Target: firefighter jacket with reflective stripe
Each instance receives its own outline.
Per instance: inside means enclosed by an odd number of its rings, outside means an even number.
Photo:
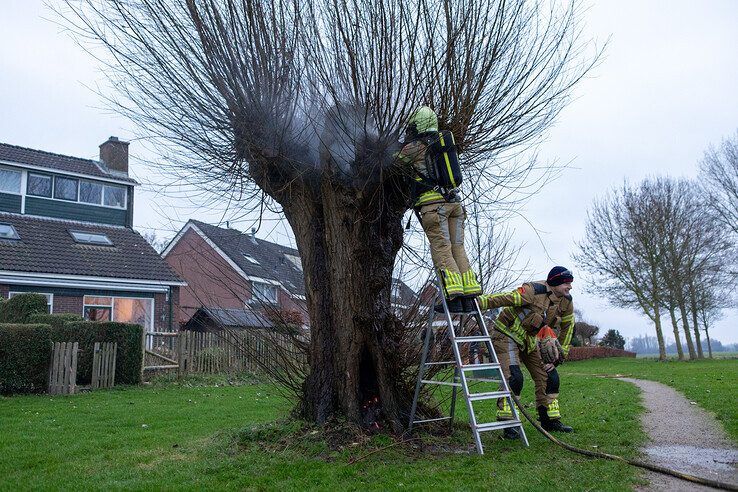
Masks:
[[[573,300],[571,296],[559,297],[555,295],[544,281],[526,283],[514,291],[483,295],[479,297],[480,308],[485,309],[502,308],[495,322],[495,329],[512,338],[520,348],[530,354],[536,347],[536,341],[535,336],[542,327],[547,325],[559,331],[558,336],[564,352],[564,356],[568,355],[574,330]]]
[[[398,153],[397,158],[407,165],[411,165],[415,189],[414,196],[415,202],[413,207],[418,208],[422,206],[437,203],[443,203],[447,201],[441,192],[432,185],[426,182],[424,178],[427,172],[425,163],[426,153],[428,147],[422,139],[417,138],[406,143]]]

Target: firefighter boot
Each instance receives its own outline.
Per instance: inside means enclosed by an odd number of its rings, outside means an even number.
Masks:
[[[460,313],[464,312],[462,301],[461,297],[456,297],[452,299],[446,299],[446,303],[448,307],[450,313]],[[443,313],[444,311],[443,304],[439,302],[434,307],[434,311],[438,313]]]
[[[460,296],[464,294],[464,288],[462,284],[462,275],[447,269],[442,269],[441,272],[444,282],[445,293],[447,300]]]
[[[475,297],[481,294],[482,290],[480,285],[473,270],[469,269],[461,275],[462,279],[462,283],[463,291],[464,296]]]
[[[497,407],[498,407],[496,416],[498,421],[505,421],[512,420],[513,416],[512,411],[508,402],[507,397],[498,399]],[[503,431],[503,438],[512,440],[521,438],[519,432],[516,428],[505,428]]]
[[[566,433],[573,432],[573,428],[562,423],[561,422],[559,417],[551,417],[548,408],[542,405],[537,407],[540,422],[543,429],[550,432],[564,432]],[[549,404],[549,408],[552,406],[553,402]],[[555,401],[557,405],[559,403]]]

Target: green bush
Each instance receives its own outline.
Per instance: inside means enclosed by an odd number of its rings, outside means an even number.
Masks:
[[[94,342],[117,342],[118,346],[116,365],[115,384],[139,384],[141,380],[141,372],[143,361],[143,356],[141,348],[143,329],[140,325],[112,322],[71,321],[60,325],[55,324],[52,336],[55,341],[77,341],[81,350],[78,357],[77,380],[79,384],[87,384],[91,383]],[[48,317],[60,315],[45,315]],[[39,316],[33,319],[41,319]]]
[[[0,324],[0,394],[23,393],[37,393],[46,391],[52,350],[52,334],[53,330],[48,324]]]
[[[47,324],[54,328],[61,328],[65,323],[72,322],[81,322],[85,321],[83,317],[79,315],[71,313],[52,314],[44,313],[34,313],[29,316],[28,323],[41,324]]]
[[[0,323],[30,323],[29,318],[34,314],[47,312],[47,301],[45,296],[33,293],[17,295],[0,303]]]

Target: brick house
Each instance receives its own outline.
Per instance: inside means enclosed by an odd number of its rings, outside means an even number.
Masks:
[[[161,254],[174,271],[187,282],[180,295],[180,310],[176,318],[182,326],[196,314],[211,319],[226,315],[232,318],[250,319],[248,313],[276,310],[306,329],[309,325],[301,260],[297,249],[292,248],[256,238],[253,233],[244,233],[236,229],[217,227],[195,220],[189,220]],[[393,305],[399,309],[407,307],[415,296],[411,288],[399,281],[395,281],[393,288]],[[206,308],[212,316],[206,316],[200,308]]]
[[[111,136],[100,148],[100,161],[66,156],[0,143],[0,293],[5,299],[24,292],[36,292],[46,296],[49,312],[79,314],[90,320],[132,322],[144,326],[147,331],[164,331],[174,328],[173,315],[177,308],[180,287],[185,285],[141,235],[132,229],[134,189],[138,183],[128,176],[128,143]]]

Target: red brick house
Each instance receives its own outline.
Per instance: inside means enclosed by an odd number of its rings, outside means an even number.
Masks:
[[[306,328],[310,324],[306,306],[305,287],[301,261],[298,250],[257,238],[251,233],[244,233],[235,229],[218,227],[190,219],[161,254],[169,265],[188,284],[180,292],[180,309],[176,318],[182,326],[188,323],[195,314],[211,319],[227,316],[231,319],[255,319],[247,313],[257,312],[263,315],[260,319],[270,319],[269,313],[276,311]],[[398,308],[404,308],[411,304],[414,294],[410,287],[397,280],[393,288],[393,305]]]
[[[139,233],[132,229],[134,188],[139,184],[128,175],[128,143],[111,136],[100,148],[100,160],[83,159],[0,143],[0,293],[5,299],[24,292],[36,292],[46,296],[49,312],[79,314],[90,320],[108,320],[137,323],[149,331],[164,331],[175,328],[173,314],[177,309],[179,289],[184,283]]]

